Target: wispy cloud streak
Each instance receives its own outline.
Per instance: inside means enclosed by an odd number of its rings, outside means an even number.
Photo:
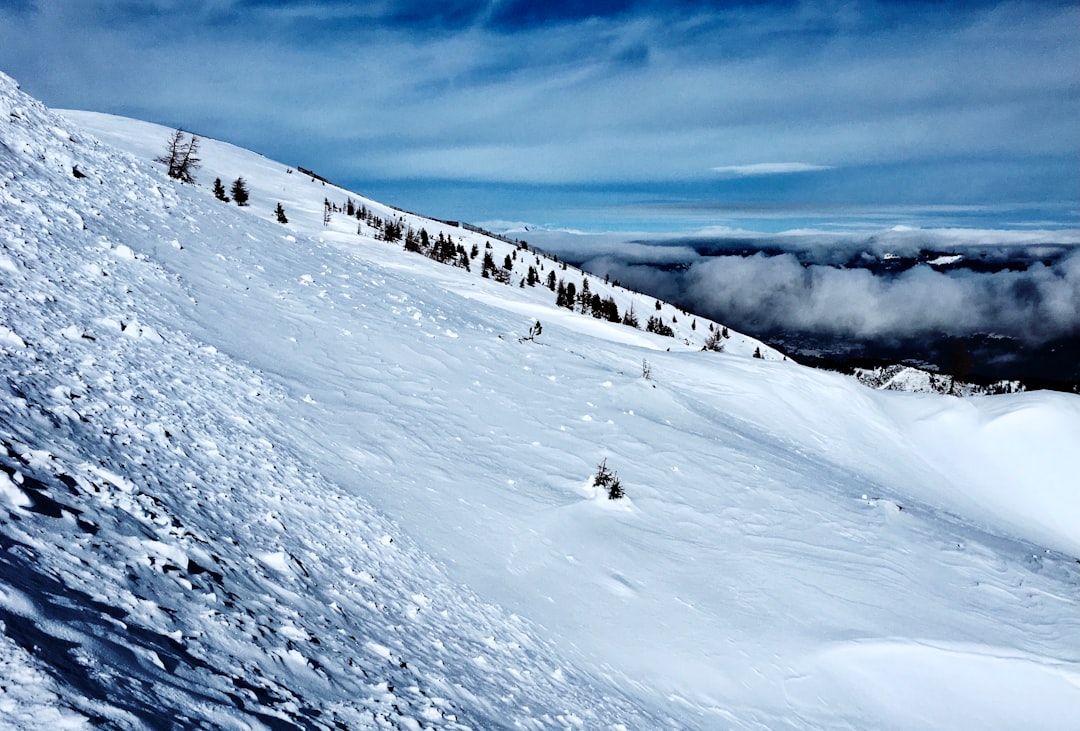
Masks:
[[[796,162],[765,162],[740,165],[717,166],[711,169],[715,172],[736,177],[742,177],[772,175],[780,175],[828,170],[833,169],[833,166]]]

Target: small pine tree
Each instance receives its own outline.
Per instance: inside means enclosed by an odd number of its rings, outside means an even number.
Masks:
[[[274,212],[276,217],[276,221],[282,224],[287,224],[288,222],[282,203],[278,202]]]
[[[621,486],[621,482],[616,472],[608,488],[608,500],[617,500],[625,497],[625,492]]]
[[[756,347],[754,353],[753,352],[753,357],[758,359],[762,359],[763,357],[759,347]]]
[[[242,177],[238,177],[233,183],[230,191],[233,199],[237,205],[242,207],[247,205],[249,198],[249,193],[245,182]]]
[[[193,173],[201,164],[201,160],[197,156],[199,139],[193,134],[189,140],[185,141],[184,133],[177,128],[169,140],[166,153],[156,158],[155,161],[165,164],[167,168],[167,174],[171,177],[179,180],[183,183],[194,183]]]
[[[622,487],[618,475],[607,468],[605,459],[597,466],[597,472],[593,479],[593,483],[596,487],[607,490],[607,495],[610,500],[616,500],[625,497],[625,492]]]
[[[220,177],[215,179],[213,185],[213,195],[220,201],[228,203],[230,200],[226,193],[225,189],[221,180]]]

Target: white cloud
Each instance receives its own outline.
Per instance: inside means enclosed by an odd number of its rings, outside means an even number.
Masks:
[[[712,168],[713,172],[739,177],[788,174],[826,170],[833,169],[834,166],[820,165],[798,162],[764,162],[750,164],[722,166]]]
[[[963,336],[979,333],[993,333],[1011,336],[1034,348],[1054,338],[1073,337],[1080,332],[1080,246],[1050,264],[1032,263],[1026,271],[1000,271],[989,275],[972,271],[940,272],[928,266],[917,266],[894,276],[879,276],[866,269],[844,267],[842,262],[852,251],[842,245],[840,262],[809,264],[793,253],[686,257],[686,270],[639,266],[640,262],[659,263],[664,259],[645,259],[611,249],[586,265],[590,270],[606,274],[640,290],[676,298],[697,312],[724,321],[747,324],[762,330],[826,333],[836,337],[879,338],[912,336],[933,333]],[[867,249],[889,251],[892,245],[913,244],[910,238],[876,242]],[[980,249],[960,246],[955,250],[977,259]],[[815,249],[823,262],[835,258],[836,251]],[[783,247],[794,239],[782,236],[767,243]],[[929,241],[949,240],[923,231]],[[1028,253],[1039,254],[1040,248],[1027,245]]]

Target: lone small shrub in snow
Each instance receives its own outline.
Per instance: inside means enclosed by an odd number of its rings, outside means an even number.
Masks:
[[[277,222],[283,224],[287,224],[288,222],[285,212],[281,203],[279,201],[275,209],[275,214]]]
[[[593,483],[596,487],[606,489],[609,500],[615,500],[623,498],[625,494],[620,481],[616,472],[613,472],[606,467],[606,457],[598,466],[596,475],[594,476]]]
[[[540,322],[536,321],[531,327],[527,335],[519,338],[519,342],[530,341],[535,342],[537,337],[542,333],[542,327]]]

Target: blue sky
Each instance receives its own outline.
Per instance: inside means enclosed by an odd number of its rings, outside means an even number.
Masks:
[[[1077,2],[940,3],[639,1],[563,2],[224,0],[0,0],[0,68],[49,105],[119,113],[211,135],[305,167],[372,197],[435,216],[484,222],[499,219],[595,230],[685,231],[714,226],[776,230],[798,226],[952,225],[1007,228],[1080,226],[1080,10]]]

